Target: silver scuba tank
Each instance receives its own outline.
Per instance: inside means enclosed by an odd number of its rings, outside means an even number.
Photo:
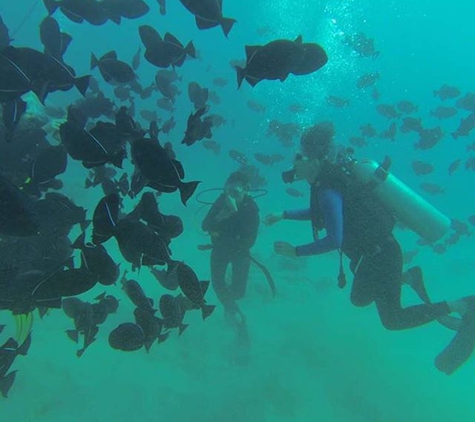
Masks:
[[[432,243],[437,241],[445,235],[449,231],[451,224],[450,219],[425,200],[392,174],[388,171],[392,163],[387,156],[382,164],[372,160],[366,159],[361,160],[351,159],[346,165],[350,174],[354,176],[357,181],[373,189],[375,195],[393,214],[399,222],[416,233],[423,238]]]

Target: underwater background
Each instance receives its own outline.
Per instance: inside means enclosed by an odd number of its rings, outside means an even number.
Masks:
[[[64,333],[72,323],[60,310],[53,310],[43,319],[35,318],[32,346],[27,356],[14,361],[17,377],[8,399],[0,399],[0,419],[7,421],[153,421],[302,422],[318,420],[328,422],[470,421],[475,419],[475,363],[472,359],[450,377],[438,372],[432,361],[453,337],[451,332],[436,324],[399,332],[389,332],[381,326],[375,307],[355,308],[349,301],[349,288],[337,289],[338,253],[295,260],[275,256],[272,243],[283,239],[295,244],[311,242],[311,230],[306,222],[284,222],[274,227],[261,226],[253,255],[269,269],[277,283],[278,295],[273,299],[261,271],[252,266],[247,293],[240,305],[247,318],[251,345],[245,365],[238,360],[234,334],[225,323],[220,306],[205,322],[198,313],[186,315],[187,331],[153,347],[150,352],[123,353],[109,348],[107,334],[120,323],[131,320],[133,309],[119,286],[98,286],[83,297],[90,300],[105,291],[121,299],[120,309],[101,326],[97,339],[79,360],[76,356],[77,346]],[[352,1],[224,0],[224,14],[238,21],[226,40],[219,28],[199,32],[192,17],[177,0],[168,0],[166,16],[159,15],[156,1],[149,1],[152,11],[140,19],[96,26],[72,23],[57,11],[55,18],[74,39],[65,57],[79,75],[93,73],[111,99],[112,91],[90,67],[91,51],[98,56],[115,49],[122,60],[130,63],[140,44],[137,27],[146,24],[195,44],[200,59],[187,61],[178,73],[182,78],[175,111],[176,127],[160,140],[171,141],[187,173],[187,180],[202,180],[197,192],[222,187],[228,174],[241,166],[228,154],[232,149],[242,152],[258,167],[268,194],[257,199],[262,217],[274,211],[307,207],[308,187],[303,183],[294,186],[304,197],[287,196],[280,172],[289,169],[298,145],[298,135],[289,148],[267,132],[272,120],[306,126],[329,119],[336,125],[336,142],[346,146],[364,124],[371,123],[379,133],[388,129],[389,121],[375,110],[378,103],[395,104],[406,99],[419,106],[416,114],[427,127],[441,126],[445,135],[434,149],[416,150],[414,133],[398,133],[393,141],[377,136],[356,151],[356,155],[382,161],[386,155],[392,157],[392,172],[450,217],[465,222],[474,212],[474,170],[463,167],[449,177],[448,166],[457,159],[468,160],[470,138],[452,138],[463,114],[440,122],[429,113],[442,102],[432,93],[444,84],[456,86],[463,93],[472,91],[475,60],[473,16],[475,4],[461,0],[453,3],[423,0],[410,2],[362,0]],[[244,45],[261,45],[278,38],[294,39],[299,35],[324,47],[330,57],[327,66],[308,76],[291,76],[285,81],[263,81],[253,89],[246,83],[237,91],[231,61],[245,59]],[[405,251],[417,251],[410,265],[421,265],[429,292],[434,300],[454,299],[475,293],[474,236],[466,235],[441,253],[417,244],[417,237],[406,229],[395,232]],[[190,264],[202,280],[209,280],[209,252],[198,251],[197,246],[209,241],[199,227],[207,209],[193,197],[184,208],[177,194],[160,196],[161,211],[178,215],[185,221],[185,233],[172,243],[173,255]],[[185,93],[192,80],[217,92],[221,101],[210,108],[228,121],[213,131],[213,139],[222,146],[219,155],[196,144],[190,147],[180,144],[192,106]],[[37,27],[47,13],[41,0],[0,0],[0,13],[16,46],[27,46],[42,50]],[[100,188],[83,189],[87,171],[70,158],[62,192],[91,213],[102,195]],[[374,40],[379,57],[360,57],[344,42],[345,36],[361,33]],[[379,71],[379,100],[374,100],[370,90],[358,90],[355,85],[360,75]],[[135,274],[149,297],[158,298],[163,290],[146,268]],[[65,108],[80,96],[76,91],[50,94],[46,104]],[[282,154],[285,160],[272,166],[262,166],[253,159],[254,153]],[[416,160],[428,161],[437,169],[428,176],[415,176],[410,163]],[[157,69],[142,60],[138,74],[143,86],[151,84]],[[444,189],[434,196],[419,189],[422,182],[436,183]],[[123,271],[131,269],[114,245],[107,247]],[[349,106],[332,107],[325,99],[330,95],[349,99]],[[136,108],[155,109],[155,98],[136,102]],[[0,312],[0,323],[14,328],[9,312]],[[409,290],[403,296],[404,305],[419,302]],[[247,107],[250,99],[266,107],[262,113]],[[212,86],[217,76],[230,81],[225,87]],[[219,304],[211,288],[206,302]],[[293,103],[301,106],[297,112],[288,110]],[[37,102],[35,111],[42,114],[42,106]],[[212,191],[203,199],[214,200]],[[70,237],[79,236],[79,228]]]

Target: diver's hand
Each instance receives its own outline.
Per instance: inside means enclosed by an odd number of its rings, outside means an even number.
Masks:
[[[296,247],[292,246],[289,242],[278,241],[274,243],[274,252],[277,254],[290,257],[295,257],[297,256],[296,251]]]
[[[216,217],[217,221],[221,221],[231,216],[235,213],[237,212],[237,205],[235,200],[228,195],[225,198],[223,206],[221,210],[217,213]]]
[[[277,212],[267,215],[268,216],[264,217],[263,222],[266,226],[270,226],[284,219],[284,212]]]

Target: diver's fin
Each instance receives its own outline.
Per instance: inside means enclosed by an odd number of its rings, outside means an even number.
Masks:
[[[450,375],[453,373],[469,359],[475,348],[475,310],[472,309],[463,316],[462,323],[457,333],[450,343],[437,357],[435,361],[435,365],[440,371]]]

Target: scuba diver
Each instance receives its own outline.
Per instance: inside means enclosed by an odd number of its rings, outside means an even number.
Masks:
[[[250,250],[255,242],[259,226],[259,210],[254,200],[249,194],[249,180],[247,175],[238,171],[230,175],[225,184],[224,191],[213,204],[202,223],[202,229],[211,235],[212,247],[210,262],[211,266],[211,281],[218,298],[224,306],[226,319],[230,321],[236,321],[237,315],[241,317],[242,323],[244,318],[237,305],[236,301],[240,299],[245,295],[251,261]],[[232,277],[230,285],[226,285],[226,270],[230,264],[232,268]]]
[[[420,268],[416,266],[403,274],[403,260],[401,248],[392,231],[401,214],[428,226],[423,228],[433,239],[443,237],[451,222],[394,177],[388,178],[388,167],[380,166],[371,170],[371,175],[383,175],[380,182],[371,181],[365,184],[360,181],[363,167],[355,167],[358,171],[351,172],[351,160],[345,159],[344,154],[337,154],[333,143],[334,129],[332,122],[322,122],[306,130],[301,138],[301,152],[296,156],[293,169],[283,173],[284,182],[290,183],[296,180],[307,180],[311,189],[309,209],[273,213],[265,217],[264,224],[270,226],[282,220],[311,220],[315,240],[311,243],[295,247],[286,241],[275,242],[274,250],[277,254],[293,257],[316,255],[336,250],[340,251],[340,272],[338,278],[339,287],[343,288],[346,283],[342,262],[343,253],[350,259],[350,269],[354,275],[351,293],[351,302],[360,308],[375,302],[382,325],[389,330],[401,330],[420,326],[436,320],[447,326],[451,325],[450,319],[459,321],[458,331],[453,341],[436,359],[438,369],[449,374],[461,365],[471,354],[475,346],[475,296],[466,297],[459,300],[431,303],[425,291]],[[407,307],[401,306],[401,288],[404,283],[413,287],[425,303]],[[449,316],[451,312],[460,314],[462,320]],[[318,232],[324,229],[327,234],[318,239]],[[399,210],[394,196],[405,194],[399,199]],[[437,230],[436,234],[430,233],[430,229]],[[417,232],[417,228],[409,227]]]

